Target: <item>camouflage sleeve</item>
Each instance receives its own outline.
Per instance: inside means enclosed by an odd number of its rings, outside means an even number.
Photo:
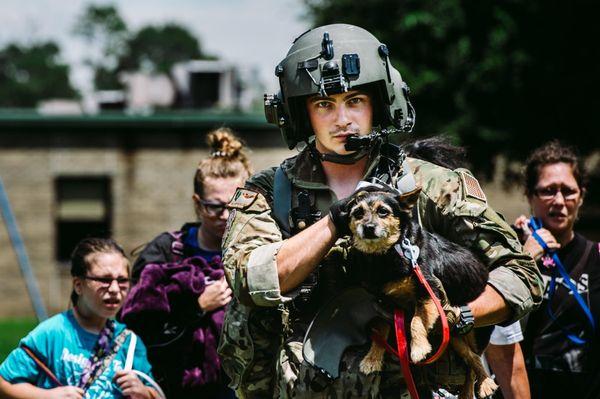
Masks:
[[[276,256],[283,242],[282,236],[277,224],[271,216],[271,209],[265,197],[260,192],[239,188],[228,206],[231,210],[223,243],[223,259],[225,271],[229,284],[239,301],[248,306],[276,306],[287,300],[280,292],[276,261]]]
[[[486,198],[477,181],[467,170],[461,169],[453,171],[425,162],[413,160],[411,162],[418,183],[423,189],[418,202],[420,223],[429,231],[436,232],[457,243],[482,254],[487,261],[490,269],[489,284],[499,292],[513,311],[511,319],[504,324],[508,324],[521,318],[541,302],[543,294],[541,276],[532,258],[522,252],[522,248],[515,233],[499,214],[488,205]]]

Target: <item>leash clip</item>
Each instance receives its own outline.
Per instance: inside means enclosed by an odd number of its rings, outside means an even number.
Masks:
[[[417,261],[419,257],[420,253],[419,247],[410,243],[409,239],[405,237],[402,241],[401,246],[403,255],[409,260],[410,260],[413,268],[419,267]],[[397,247],[397,251],[400,252],[398,248]],[[398,244],[395,245],[398,246]]]

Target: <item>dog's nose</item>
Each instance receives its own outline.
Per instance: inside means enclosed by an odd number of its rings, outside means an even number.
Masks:
[[[368,239],[372,239],[376,238],[375,231],[375,225],[371,224],[365,224],[363,227],[363,232],[364,238]]]

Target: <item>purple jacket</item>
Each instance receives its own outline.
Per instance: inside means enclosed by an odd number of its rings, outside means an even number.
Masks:
[[[224,308],[205,313],[199,309],[198,298],[209,282],[219,280],[224,274],[220,256],[216,256],[209,262],[198,256],[186,257],[185,248],[183,253],[174,253],[172,249],[182,235],[178,233],[163,233],[150,243],[140,255],[134,266],[133,277],[138,280],[131,290],[121,312],[121,319],[142,338],[148,347],[149,358],[153,366],[153,370],[172,393],[182,389],[200,387],[204,385],[219,382],[220,368],[220,360],[217,354],[218,341],[223,322]]]

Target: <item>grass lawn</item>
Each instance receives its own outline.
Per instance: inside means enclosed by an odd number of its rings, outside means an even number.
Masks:
[[[2,362],[11,351],[15,348],[22,337],[23,337],[37,325],[37,320],[34,318],[22,318],[16,319],[0,319],[0,362]]]

